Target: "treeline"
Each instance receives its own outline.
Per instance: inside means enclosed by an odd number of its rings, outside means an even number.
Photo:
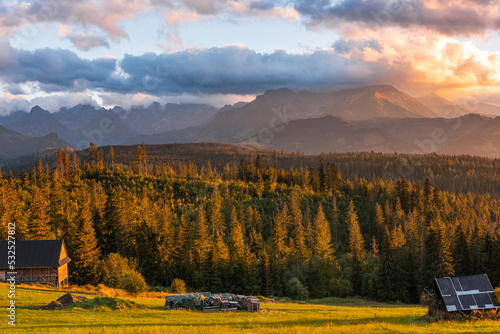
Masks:
[[[487,273],[494,286],[500,286],[500,201],[488,195],[442,191],[428,179],[422,183],[408,181],[404,178],[389,181],[378,178],[369,182],[360,176],[349,181],[328,156],[316,160],[315,167],[281,168],[259,155],[217,168],[209,162],[200,167],[192,161],[167,163],[153,162],[147,147],[139,146],[128,163],[118,160],[114,152],[104,152],[93,146],[87,153],[88,160],[82,163],[77,155],[59,150],[54,165],[50,166],[40,161],[31,174],[0,175],[0,235],[5,240],[8,222],[15,220],[17,240],[64,238],[70,254],[70,281],[80,284],[95,284],[101,282],[101,259],[115,252],[133,262],[150,285],[170,285],[174,278],[182,278],[192,289],[266,295],[286,295],[294,298],[360,295],[379,300],[415,303],[436,276]]]
[[[335,165],[344,179],[363,178],[369,182],[373,182],[380,178],[386,180],[397,180],[404,177],[409,181],[423,184],[428,177],[434,186],[446,191],[489,195],[494,198],[500,198],[500,160],[475,156],[455,156],[432,154],[394,154],[358,152],[354,153],[332,153],[313,156],[303,154],[269,150],[256,147],[222,143],[190,143],[182,144],[147,145],[149,161],[148,166],[150,173],[157,173],[167,163],[175,167],[179,164],[195,163],[199,170],[210,161],[211,166],[220,171],[227,166],[239,165],[241,158],[252,161],[258,156],[265,165],[275,166],[283,170],[318,168],[321,158]],[[103,163],[109,166],[114,165],[124,171],[138,170],[130,163],[134,158],[137,146],[101,147]],[[34,154],[12,161],[3,163],[4,170],[12,173],[30,172],[37,163],[38,156]],[[46,151],[41,157],[44,162],[55,167],[55,153]],[[88,151],[77,151],[80,160],[89,160]]]
[[[333,153],[316,156],[260,149],[254,147],[220,143],[198,143],[190,144],[147,145],[151,169],[166,163],[186,162],[190,161],[200,166],[206,165],[206,161],[210,161],[212,166],[221,171],[226,165],[238,165],[241,159],[253,160],[259,155],[264,164],[278,167],[282,169],[318,168],[321,157],[326,161],[334,163],[345,179],[363,178],[371,182],[381,178],[387,180],[396,180],[404,177],[409,181],[423,183],[428,177],[433,184],[446,191],[467,193],[488,194],[495,198],[500,198],[500,159],[494,159],[475,156],[455,156],[432,154],[391,154],[359,152],[355,153]],[[125,169],[134,155],[137,146],[120,146],[114,148],[115,154],[115,162],[123,165]],[[103,147],[104,160],[109,162],[109,153],[110,147]]]

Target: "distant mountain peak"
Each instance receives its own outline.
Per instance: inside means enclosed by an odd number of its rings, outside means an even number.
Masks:
[[[268,90],[262,95],[265,96],[276,96],[291,95],[295,95],[296,93],[290,89],[285,87],[283,88],[282,88],[274,90]]]
[[[447,118],[460,116],[465,115],[472,112],[471,110],[462,106],[452,102],[437,94],[433,92],[419,97],[418,96],[417,100],[431,110],[435,112],[438,116]]]
[[[45,110],[38,105],[36,105],[31,109],[30,114],[50,114],[50,112],[46,110]]]
[[[158,102],[156,101],[152,103],[151,104],[149,107],[149,108],[156,109],[161,109],[164,107]]]

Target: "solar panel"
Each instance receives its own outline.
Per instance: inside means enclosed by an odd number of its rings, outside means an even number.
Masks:
[[[494,290],[486,274],[482,275],[478,275],[457,277],[444,277],[435,279],[435,291],[443,301],[448,312],[461,311],[466,311],[486,309],[500,308],[500,305],[495,295]]]

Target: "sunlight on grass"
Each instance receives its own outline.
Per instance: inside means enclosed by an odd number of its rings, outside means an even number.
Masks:
[[[494,321],[428,323],[421,318],[427,313],[427,308],[416,306],[389,306],[372,302],[373,306],[363,305],[363,301],[358,299],[350,300],[335,299],[317,300],[318,304],[282,303],[265,303],[261,305],[262,312],[257,313],[239,312],[224,312],[206,313],[194,311],[168,311],[163,308],[164,299],[124,298],[144,307],[136,310],[112,310],[108,308],[86,309],[76,307],[69,309],[50,311],[42,311],[24,308],[42,306],[61,296],[66,292],[17,288],[17,299],[16,322],[17,326],[13,328],[4,320],[0,325],[0,332],[38,333],[166,333],[309,333],[463,333],[477,332],[488,333],[499,332],[500,324]],[[359,304],[355,306],[331,306],[324,303],[345,304]],[[0,294],[7,294],[7,286],[0,286]],[[3,309],[7,305],[4,298],[0,302]],[[92,299],[97,296],[88,294],[84,296]]]

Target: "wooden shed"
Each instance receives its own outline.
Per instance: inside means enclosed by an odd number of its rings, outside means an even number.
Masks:
[[[498,309],[500,305],[497,299],[493,288],[486,273],[481,275],[477,275],[454,277],[446,277],[436,278],[434,282],[434,294],[441,302],[441,308],[447,312],[483,310]]]
[[[16,282],[23,282],[46,283],[56,285],[60,287],[68,284],[68,272],[67,265],[71,260],[68,256],[66,248],[63,240],[42,240],[22,241],[16,240],[15,245],[15,270],[10,270],[8,264],[8,241],[0,241],[0,281],[4,281],[10,277],[10,272],[16,272]]]

